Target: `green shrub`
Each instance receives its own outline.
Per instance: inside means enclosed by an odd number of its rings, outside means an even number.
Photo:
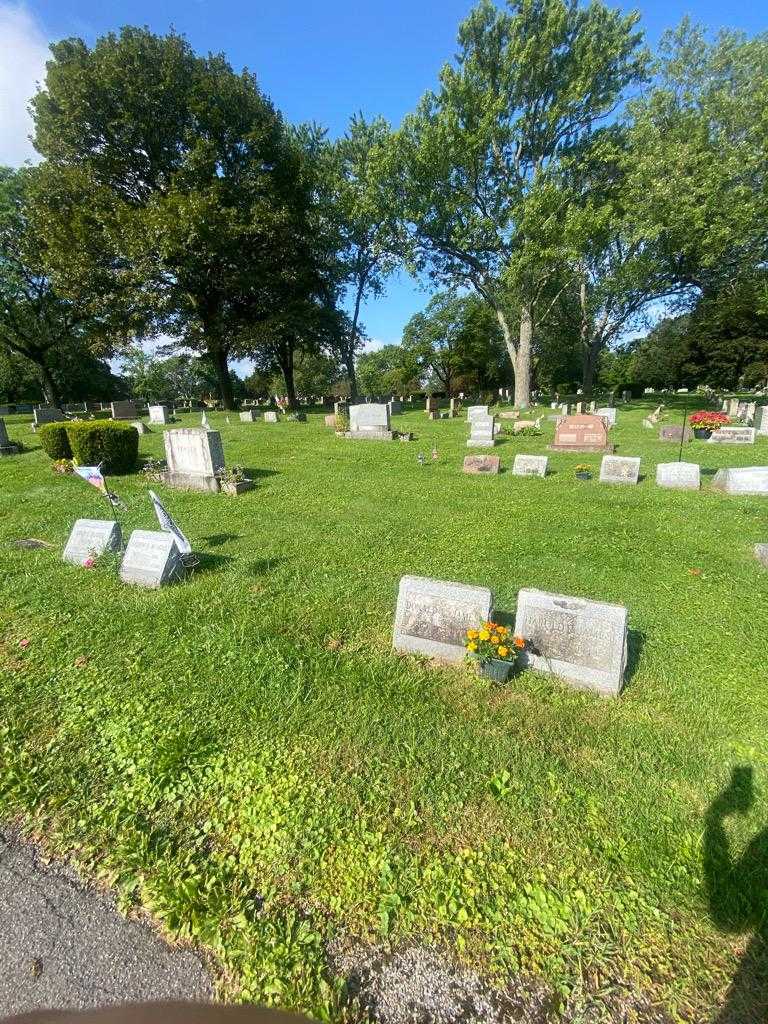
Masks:
[[[36,432],[43,450],[52,460],[70,459],[73,455],[67,433],[68,423],[64,422],[55,422],[41,425]]]
[[[138,452],[139,434],[131,424],[111,421],[82,421],[67,424],[67,434],[74,460],[81,465],[102,465],[103,472],[110,474],[130,472],[136,467]]]

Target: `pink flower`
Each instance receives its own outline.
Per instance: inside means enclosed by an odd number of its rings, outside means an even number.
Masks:
[[[84,568],[93,568],[95,564],[95,559],[92,557],[88,557],[83,563]]]
[[[25,650],[29,646],[30,642],[30,640],[26,638],[19,640],[19,645],[21,648]]]

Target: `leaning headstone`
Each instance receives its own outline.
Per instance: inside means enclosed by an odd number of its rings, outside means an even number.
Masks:
[[[175,429],[163,432],[167,467],[164,477],[165,481],[169,486],[184,489],[218,492],[220,487],[217,475],[225,468],[225,464],[220,432],[201,428]]]
[[[120,566],[120,577],[123,582],[150,588],[158,588],[170,582],[183,573],[183,565],[181,555],[171,534],[159,531],[134,530],[131,534]]]
[[[470,437],[467,443],[467,447],[493,447],[495,444],[495,418],[492,416],[481,417],[476,415],[470,422]]]
[[[275,411],[268,411],[270,410],[264,412],[263,417],[263,421],[266,423],[278,423],[278,413]]]
[[[656,473],[656,482],[658,486],[670,489],[699,490],[700,486],[700,468],[698,464],[684,462],[658,463]]]
[[[4,419],[0,418],[0,456],[8,456],[16,454],[19,450],[17,445],[11,442],[8,435]]]
[[[758,435],[763,436],[768,436],[768,406],[758,406],[755,411],[754,426]]]
[[[688,427],[685,428],[685,432],[683,432],[683,427],[679,425],[666,425],[659,428],[659,441],[681,443],[682,441],[689,442],[693,439],[693,431]]]
[[[712,482],[712,488],[730,494],[768,496],[768,466],[762,467],[752,467],[724,468],[717,471]]]
[[[712,433],[708,441],[711,444],[755,444],[756,432],[755,427],[748,427],[722,427]]]
[[[63,560],[71,564],[83,566],[90,559],[96,559],[106,552],[119,551],[122,545],[122,538],[120,526],[116,521],[84,519],[78,519],[73,527],[62,556]]]
[[[241,422],[254,423],[257,419],[257,413],[252,409],[248,409],[250,410],[240,411],[239,417]]]
[[[392,440],[393,434],[390,428],[390,418],[388,406],[380,403],[365,403],[349,407],[349,431],[345,434],[345,438],[368,440]]]
[[[464,645],[467,630],[478,626],[490,617],[493,600],[491,591],[487,588],[412,576],[404,576],[400,581],[393,637],[393,649],[404,652],[420,653],[449,662],[461,662],[467,654]]]
[[[531,669],[555,675],[580,688],[592,690],[606,696],[617,696],[622,689],[627,661],[627,609],[621,606],[523,588],[518,595],[515,632],[529,643],[524,658]]]
[[[132,421],[137,419],[138,415],[136,403],[132,401],[117,401],[111,403],[111,415],[113,420],[128,420]]]
[[[151,405],[148,409],[150,424],[168,424],[170,421],[170,415],[168,407],[164,405]]]
[[[599,479],[601,483],[628,484],[638,484],[641,459],[637,457],[626,457],[611,455],[605,455],[602,460]]]
[[[614,451],[614,446],[608,444],[607,426],[604,418],[594,414],[589,415],[563,417],[556,427],[554,444],[548,446],[550,450],[559,451],[584,452],[610,452]]]
[[[498,474],[500,465],[500,460],[499,456],[470,455],[465,457],[463,464],[463,473],[474,474],[494,475]]]
[[[533,476],[546,477],[548,462],[548,457],[535,455],[517,454],[515,457],[512,470],[512,475],[523,476]]]

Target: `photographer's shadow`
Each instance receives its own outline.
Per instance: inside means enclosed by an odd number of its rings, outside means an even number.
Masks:
[[[731,934],[753,933],[719,1012],[713,1019],[713,1024],[764,1024],[768,1019],[768,826],[753,838],[738,858],[732,858],[729,839],[724,824],[729,815],[746,813],[754,803],[753,769],[750,765],[733,768],[730,784],[711,803],[706,815],[703,860],[704,876],[711,917],[718,929]]]

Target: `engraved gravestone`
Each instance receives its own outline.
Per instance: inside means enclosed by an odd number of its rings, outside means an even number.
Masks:
[[[240,411],[239,417],[241,422],[254,423],[257,419],[257,413],[252,409],[248,409],[250,410]]]
[[[163,405],[153,405],[148,407],[149,419],[151,424],[168,424],[170,421],[170,414],[167,406]]]
[[[754,425],[758,435],[764,436],[768,436],[768,406],[757,406],[755,412]]]
[[[219,432],[202,428],[174,429],[163,433],[167,466],[165,482],[176,488],[218,492],[220,488],[217,476],[225,467],[221,437]]]
[[[542,456],[522,454],[516,454],[513,464],[512,474],[519,476],[534,476],[545,477],[547,472],[548,460],[548,456]]]
[[[470,422],[470,437],[467,443],[467,447],[493,447],[495,444],[495,418],[492,416],[475,416]]]
[[[754,427],[723,427],[713,432],[708,441],[711,444],[721,443],[728,444],[755,444],[756,431]]]
[[[451,662],[461,662],[466,654],[464,644],[467,629],[476,627],[490,616],[493,601],[491,591],[487,588],[413,576],[404,576],[400,582],[392,645],[398,651],[420,653]]]
[[[377,403],[365,403],[349,407],[349,431],[345,434],[346,438],[368,440],[391,440],[393,436],[390,426],[389,410],[387,404]]]
[[[120,569],[120,577],[123,582],[149,588],[158,588],[170,582],[184,572],[180,553],[171,534],[159,531],[134,530],[131,534],[124,554]]]
[[[700,468],[698,464],[683,462],[657,464],[656,477],[657,486],[670,489],[700,490]]]
[[[610,428],[616,425],[617,411],[614,407],[605,407],[597,410],[597,414],[607,420]]]
[[[402,413],[402,404],[400,400],[393,397],[388,404],[389,408],[390,416],[394,415],[398,415]]]
[[[498,474],[500,465],[500,460],[499,456],[470,455],[465,457],[463,464],[463,472],[470,474],[479,474],[494,475]]]
[[[278,423],[278,413],[273,410],[269,410],[264,412],[263,417],[263,421],[266,423]]]
[[[685,432],[683,434],[683,427],[679,425],[665,425],[660,428],[659,433],[659,441],[681,443],[682,441],[689,442],[693,439],[693,431],[688,427],[685,428]]]
[[[561,451],[588,452],[613,451],[613,446],[608,444],[606,422],[602,417],[594,414],[569,416],[562,418],[556,427],[554,444],[549,446],[550,450]]]
[[[628,484],[638,484],[641,459],[637,457],[624,457],[607,455],[602,458],[599,480],[603,483]]]
[[[590,689],[607,696],[617,696],[622,688],[627,660],[627,611],[625,607],[524,588],[518,595],[515,633],[527,640],[529,649],[523,657],[530,668],[558,676],[579,688]]]
[[[120,526],[117,522],[100,520],[84,519],[78,519],[73,527],[62,556],[63,560],[71,564],[83,566],[87,560],[97,558],[107,551],[119,551],[122,545],[122,538]]]
[[[33,410],[33,430],[42,425],[48,423],[65,421],[67,419],[59,408],[51,406],[41,406]]]
[[[138,414],[135,401],[116,401],[111,403],[111,415],[113,420],[137,420]]]
[[[471,406],[467,408],[467,420],[471,423],[476,418],[487,418],[489,415],[489,405],[479,405],[477,406]]]
[[[717,471],[712,482],[712,488],[731,494],[755,495],[764,496],[768,495],[768,466],[762,467],[752,467],[724,468]]]

